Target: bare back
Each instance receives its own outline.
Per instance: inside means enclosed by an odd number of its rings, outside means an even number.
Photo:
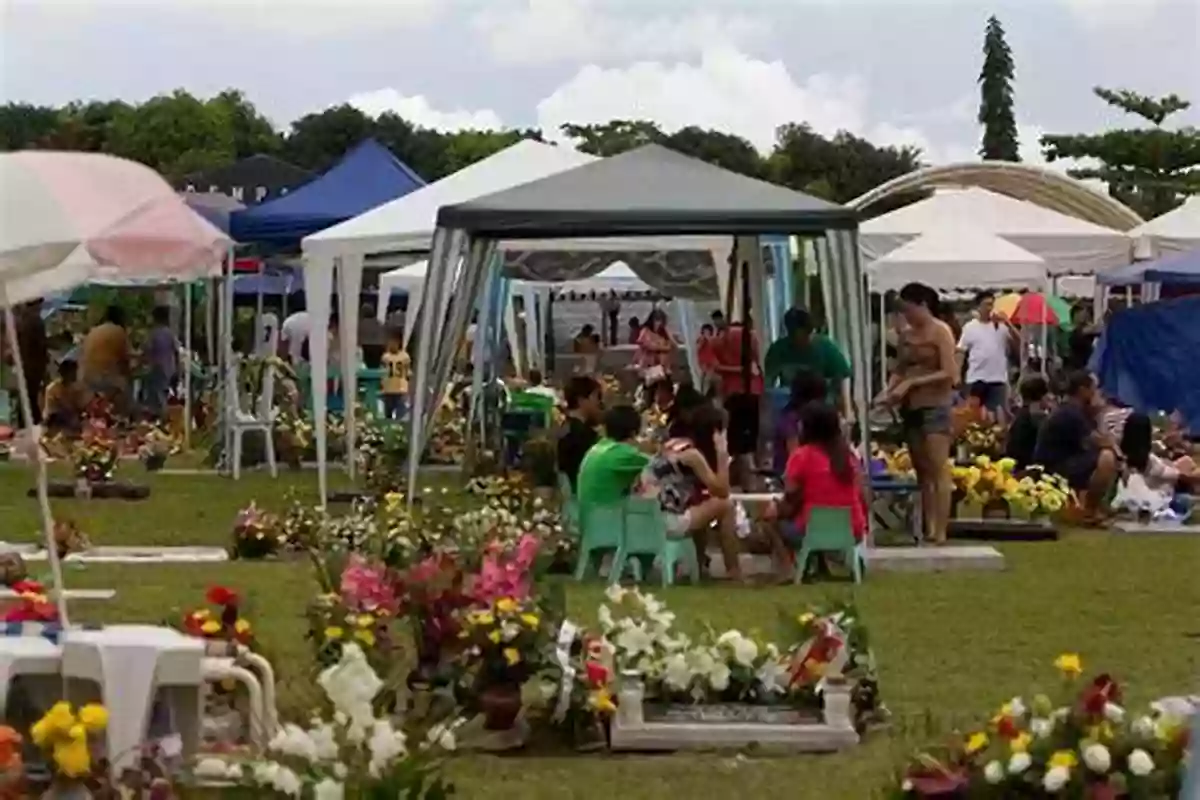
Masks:
[[[902,333],[900,341],[898,373],[902,379],[913,379],[945,371],[950,377],[946,380],[912,389],[906,399],[905,405],[910,408],[929,408],[950,405],[953,399],[953,390],[957,382],[954,376],[958,367],[954,356],[955,342],[953,334],[948,325],[940,320],[934,319],[920,331],[909,327]]]

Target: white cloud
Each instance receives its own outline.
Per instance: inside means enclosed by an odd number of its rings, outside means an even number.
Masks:
[[[787,122],[806,121],[816,131],[829,135],[842,128],[861,133],[865,126],[866,95],[861,79],[855,76],[813,75],[798,85],[781,61],[760,61],[729,47],[705,51],[698,64],[643,62],[620,68],[585,67],[537,105],[537,122],[550,135],[564,122],[596,123],[618,118],[653,120],[669,131],[692,124],[742,135],[762,151],[769,151],[775,142],[775,128]]]
[[[420,126],[445,131],[457,131],[467,129],[498,129],[504,126],[499,114],[490,109],[471,110],[463,109],[443,110],[435,109],[423,95],[406,96],[391,88],[377,90],[355,94],[346,102],[373,117],[390,110],[406,120]]]
[[[1145,22],[1156,15],[1160,8],[1172,2],[1176,2],[1181,6],[1195,0],[1061,0],[1078,19],[1089,27],[1122,28]]]
[[[494,57],[500,62],[512,64],[541,64],[565,61],[580,63],[621,63],[640,58],[675,58],[693,55],[713,46],[743,44],[765,34],[767,26],[752,16],[707,11],[676,15],[663,14],[645,17],[634,14],[615,14],[613,8],[603,9],[597,0],[523,0],[518,7],[493,1],[491,7],[474,16],[473,26],[486,40]]]

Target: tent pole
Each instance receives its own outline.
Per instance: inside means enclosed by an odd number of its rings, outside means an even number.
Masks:
[[[53,580],[60,622],[65,629],[69,624],[67,604],[63,574],[54,537],[54,521],[49,502],[47,470],[40,442],[41,429],[33,423],[32,404],[19,345],[11,304],[6,304],[4,310],[7,337],[11,345],[13,365],[17,380],[19,402],[28,437],[30,456],[35,461],[37,470],[37,494],[42,520],[44,539]]]
[[[879,344],[880,367],[879,372],[880,382],[877,394],[881,394],[887,387],[888,380],[887,357],[887,314],[885,293],[881,291],[879,295],[879,304],[880,318],[879,329],[880,333]]]
[[[187,355],[183,378],[184,390],[184,414],[183,425],[184,447],[185,451],[190,451],[192,419],[192,399],[191,395],[192,383],[192,284],[187,282],[184,286],[185,299],[184,304],[184,325],[185,351]]]

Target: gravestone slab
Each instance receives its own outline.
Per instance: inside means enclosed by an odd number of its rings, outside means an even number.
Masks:
[[[116,597],[116,589],[67,589],[64,596],[69,600],[110,600]],[[19,596],[12,588],[0,587],[0,599],[8,599],[15,598]]]
[[[687,712],[674,706],[659,710],[643,701],[643,688],[640,680],[627,675],[622,677],[618,710],[611,723],[611,748],[615,751],[670,752],[685,750],[743,749],[749,747],[771,751],[796,753],[803,752],[822,753],[835,752],[856,746],[860,741],[851,719],[851,703],[848,685],[826,687],[824,709],[814,718],[797,711],[795,717],[782,716],[777,709],[743,706],[737,711],[731,711],[728,705],[697,706]]]
[[[1058,533],[1054,525],[1047,521],[1039,521],[1008,519],[960,518],[949,520],[948,538],[958,540],[1022,542],[1043,541],[1053,541],[1058,539]]]
[[[64,563],[101,564],[157,564],[180,563],[216,563],[229,561],[228,552],[222,548],[195,546],[166,547],[98,546],[84,552],[73,553],[64,558]],[[49,557],[44,549],[30,552],[21,552],[26,561],[44,561]]]
[[[1188,525],[1165,523],[1141,523],[1133,521],[1117,522],[1112,528],[1112,533],[1120,535],[1147,535],[1193,537],[1200,537],[1200,525]]]
[[[868,576],[872,570],[891,572],[932,572],[970,570],[979,571],[1001,571],[1005,569],[1005,560],[1003,555],[992,546],[978,546],[906,547],[879,547],[866,549]]]
[[[119,481],[95,482],[90,484],[91,499],[145,500],[150,496],[150,487],[145,485]],[[75,481],[50,481],[48,485],[48,496],[55,499],[77,498],[77,487]],[[27,492],[27,497],[37,498],[37,488],[30,488]]]

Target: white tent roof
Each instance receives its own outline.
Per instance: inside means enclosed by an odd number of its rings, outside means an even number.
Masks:
[[[1153,258],[1167,253],[1188,251],[1200,247],[1200,196],[1192,196],[1187,199],[1184,204],[1134,229],[1130,233],[1137,241],[1137,253],[1139,258]]]
[[[1053,211],[1036,204],[977,188],[943,190],[926,199],[868,221],[860,226],[859,240],[865,261],[877,260],[918,236],[945,229],[971,227],[1002,238],[1042,258],[1050,275],[1091,274],[1128,264],[1131,259],[1130,239],[1123,233]]]
[[[460,203],[571,169],[596,160],[595,156],[584,154],[568,147],[561,147],[530,140],[524,140],[435,182],[344,222],[305,237],[302,242],[304,253],[337,256],[353,253],[366,254],[394,251],[425,251],[430,249],[439,207]]]
[[[895,290],[911,282],[921,282],[941,291],[962,288],[1045,288],[1048,280],[1046,266],[1042,258],[1008,241],[979,229],[967,226],[942,229],[923,235],[892,251],[867,267],[871,288],[877,291]]]

